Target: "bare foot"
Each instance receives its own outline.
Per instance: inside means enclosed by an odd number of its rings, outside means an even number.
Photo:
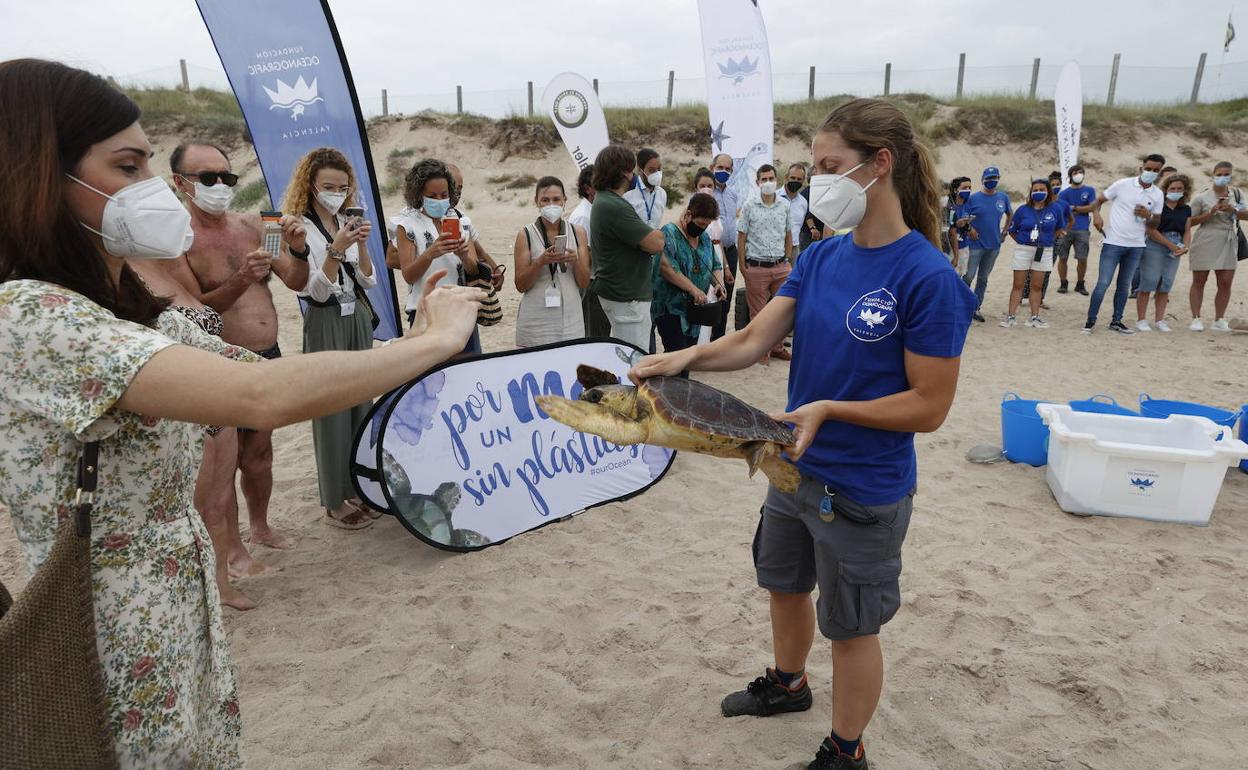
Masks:
[[[287,537],[278,531],[271,528],[261,530],[253,528],[249,533],[247,542],[254,544],[258,544],[279,550],[284,550],[293,548],[295,544],[293,540]]]
[[[222,605],[242,611],[251,610],[258,606],[256,602],[232,586],[227,582],[223,586],[219,586],[219,592]]]
[[[228,573],[231,578],[253,577],[281,570],[278,568],[263,564],[245,552],[241,555],[230,559],[228,563]]]

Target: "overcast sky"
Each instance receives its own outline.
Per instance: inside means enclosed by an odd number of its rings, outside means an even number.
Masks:
[[[450,0],[330,0],[360,93],[389,88],[392,93],[421,94],[453,91],[457,82],[470,91],[523,88],[526,80],[544,83],[550,76],[569,69],[607,81],[663,79],[670,68],[680,77],[701,77],[702,62],[696,0]],[[1073,59],[1085,65],[1108,64],[1115,51],[1123,53],[1123,65],[1162,65],[1192,67],[1202,51],[1218,62],[1230,1],[1185,3],[1174,0],[1100,0],[1071,3],[1016,3],[999,0],[759,0],[765,14],[775,73],[804,73],[811,64],[826,72],[880,69],[886,60],[903,69],[956,67],[958,52],[967,51],[969,65],[1028,65],[1036,55],[1053,64]],[[193,78],[207,79],[221,67],[193,0],[0,0],[0,60],[24,55],[55,58],[119,77],[176,78],[178,58],[189,60]],[[1248,60],[1248,18],[1246,14],[1227,60]]]

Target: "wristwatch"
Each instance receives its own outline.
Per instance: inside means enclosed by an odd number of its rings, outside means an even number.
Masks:
[[[332,246],[327,246],[326,253],[327,258],[332,258],[341,261],[345,261],[346,253],[337,249]]]

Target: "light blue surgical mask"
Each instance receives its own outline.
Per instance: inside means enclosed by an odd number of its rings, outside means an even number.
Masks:
[[[1141,173],[1139,178],[1141,182],[1147,185],[1153,184],[1159,176],[1159,171],[1143,170]]]
[[[1049,193],[1037,190],[1031,193],[1031,197],[1032,201],[1039,203],[1047,199]]]
[[[1182,192],[1168,192],[1165,197],[1170,201],[1178,201],[1182,199],[1185,193]]]
[[[424,197],[422,203],[422,209],[426,215],[434,219],[440,219],[450,210],[450,203],[449,199],[433,199],[428,197]]]
[[[1229,185],[1231,181],[1231,175],[1217,175],[1213,177],[1214,186],[1225,187]]]

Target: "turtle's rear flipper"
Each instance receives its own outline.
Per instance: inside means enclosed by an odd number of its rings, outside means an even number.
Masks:
[[[553,419],[578,431],[599,436],[617,445],[627,445],[643,443],[648,439],[643,425],[600,405],[584,401],[575,401],[552,395],[535,396],[535,401],[542,410]]]
[[[768,477],[770,482],[781,491],[791,493],[796,491],[800,480],[800,473],[794,465],[780,456],[781,447],[772,442],[759,441],[742,444],[743,455],[750,467],[750,476],[753,477],[760,468]]]

